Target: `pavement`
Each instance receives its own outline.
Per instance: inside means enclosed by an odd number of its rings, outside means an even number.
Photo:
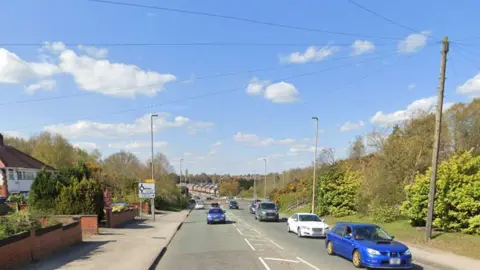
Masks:
[[[247,202],[240,202],[240,210],[227,210],[228,224],[207,225],[205,210],[194,210],[187,218],[179,231],[172,240],[165,253],[155,269],[183,269],[187,270],[220,269],[260,269],[264,270],[311,269],[319,270],[336,269],[340,270],[349,269],[355,269],[351,262],[337,256],[330,256],[326,253],[323,239],[298,238],[295,234],[286,232],[286,218],[279,222],[258,222],[247,210]],[[434,261],[440,257],[433,253],[429,253],[413,246],[412,251],[414,255],[414,270],[478,269],[474,263],[479,261],[472,260],[470,265],[457,265],[453,267],[442,266]],[[456,255],[448,253],[444,260],[458,259]],[[222,205],[224,209],[226,205]]]
[[[190,212],[190,209],[178,212],[159,212],[156,216],[156,221],[152,220],[151,216],[145,216],[143,220],[137,220],[128,224],[121,228],[100,228],[100,235],[93,235],[83,241],[85,242],[73,246],[63,251],[57,253],[43,260],[25,266],[21,269],[113,269],[118,270],[145,269],[149,269],[157,263],[157,259],[162,255],[166,247],[180,227],[182,223]]]

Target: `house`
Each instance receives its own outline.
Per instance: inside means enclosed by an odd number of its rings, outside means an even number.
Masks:
[[[31,186],[38,172],[44,169],[48,171],[56,171],[53,167],[49,166],[38,160],[22,152],[11,146],[5,145],[3,136],[0,132],[0,197],[8,197],[8,193],[19,193],[28,194]]]

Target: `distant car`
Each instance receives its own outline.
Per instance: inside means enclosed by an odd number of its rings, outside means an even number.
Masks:
[[[207,213],[207,224],[220,223],[226,223],[225,211],[218,207],[214,207],[216,208],[210,208]]]
[[[215,203],[211,203],[211,208],[219,208],[220,206],[218,202],[213,202]]]
[[[260,200],[256,199],[258,200],[253,200],[250,205],[249,207],[249,211],[251,214],[255,214],[255,210],[258,203],[262,201]]]
[[[259,221],[263,221],[270,220],[278,222],[279,220],[279,216],[278,209],[275,203],[267,201],[258,202],[255,210],[255,218]]]
[[[239,206],[237,202],[235,201],[230,201],[229,204],[229,209],[239,209]]]
[[[192,199],[190,199],[189,202],[189,204],[196,204],[196,200]]]
[[[203,202],[199,201],[197,201],[194,208],[197,210],[198,209],[205,209],[205,206]]]
[[[330,227],[318,215],[309,213],[296,213],[287,219],[287,232],[296,232],[298,237],[308,236],[309,237],[325,237]]]
[[[211,197],[206,197],[206,200],[213,200],[213,198]]]
[[[326,248],[329,255],[337,254],[352,261],[353,265],[358,268],[362,267],[397,269],[412,269],[412,256],[411,252],[407,246],[397,241],[380,227],[374,224],[346,223],[337,223],[332,230],[328,232],[325,241]]]

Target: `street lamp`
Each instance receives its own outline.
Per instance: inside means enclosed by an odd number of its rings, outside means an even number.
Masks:
[[[182,183],[182,163],[184,159],[182,157],[180,160],[180,186]]]
[[[253,179],[254,185],[254,201],[257,197],[256,192],[256,179],[257,181],[256,176],[256,170],[253,170],[254,176],[254,181]]]
[[[153,118],[159,116],[156,114],[152,114],[151,117],[151,179],[154,179],[154,149],[153,132]],[[151,208],[153,221],[155,221],[155,211],[154,198],[151,198]]]
[[[267,194],[266,196],[267,192],[266,186],[267,174],[267,160],[268,159],[264,158],[263,159],[265,163],[265,169],[264,184],[264,197],[266,201],[267,198]]]
[[[315,197],[316,179],[316,164],[317,154],[318,136],[318,117],[312,117],[313,121],[314,119],[316,123],[315,136],[315,148],[314,152],[313,169],[313,178],[312,197],[312,207],[311,211],[312,215],[314,213],[315,205]]]

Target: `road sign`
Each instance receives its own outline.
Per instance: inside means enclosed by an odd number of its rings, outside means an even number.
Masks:
[[[155,184],[153,183],[140,183],[138,184],[139,194],[139,198],[155,198]]]
[[[145,181],[143,182],[148,183],[155,183],[155,179],[145,179]]]

